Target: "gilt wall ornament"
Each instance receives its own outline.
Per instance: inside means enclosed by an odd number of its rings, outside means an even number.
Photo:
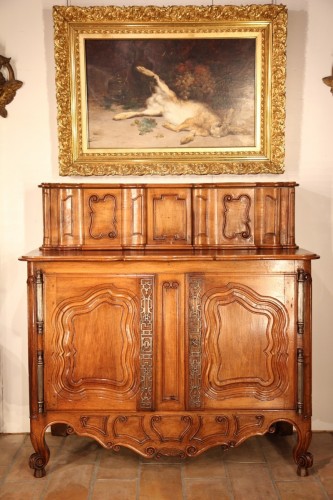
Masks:
[[[18,89],[23,85],[23,82],[15,79],[14,71],[10,63],[10,59],[0,55],[0,115],[5,118],[7,117],[8,113],[6,107],[14,98]]]
[[[332,70],[332,75],[330,76],[325,77],[321,80],[325,83],[324,84],[330,87],[330,91],[332,94],[333,96],[333,68]]]

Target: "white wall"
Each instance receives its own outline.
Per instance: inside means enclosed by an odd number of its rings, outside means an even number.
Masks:
[[[37,187],[40,182],[63,182],[75,179],[58,177],[56,112],[54,74],[52,4],[66,5],[66,0],[35,0],[31,3],[24,0],[0,0],[0,54],[11,57],[17,78],[25,82],[12,103],[8,105],[8,118],[0,118],[0,277],[0,379],[2,395],[0,410],[0,432],[21,432],[29,430],[27,349],[26,272],[25,264],[17,261],[19,256],[39,246],[42,240],[41,192]],[[333,41],[332,32],[333,0],[284,0],[289,10],[287,81],[286,163],[285,174],[272,176],[206,176],[203,181],[231,181],[262,180],[281,181],[294,180],[299,182],[296,201],[296,240],[300,246],[319,253],[322,259],[313,262],[313,341],[314,355],[313,378],[313,428],[317,430],[333,430],[333,337],[331,331],[333,320],[332,197],[333,164],[332,157],[332,119],[333,97],[320,79],[330,74],[333,61]],[[118,1],[117,5],[148,4],[164,5],[171,4],[210,5],[209,1],[148,1]],[[164,182],[201,181],[198,177],[163,177],[157,180]],[[69,5],[99,5],[110,3],[99,0],[81,1],[68,1]],[[115,178],[80,178],[84,181],[113,182]],[[253,0],[240,2],[228,0],[227,4],[261,3]],[[143,180],[129,177],[116,179],[122,182]]]

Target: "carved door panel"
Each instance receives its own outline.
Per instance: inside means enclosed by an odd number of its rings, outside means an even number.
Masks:
[[[189,349],[189,408],[196,408],[270,408],[295,408],[296,341],[294,325],[294,301],[295,277],[288,275],[257,275],[247,276],[227,274],[214,275],[189,276],[189,314],[188,327]]]
[[[153,278],[148,276],[96,275],[58,274],[44,276],[45,302],[45,326],[44,357],[47,361],[44,368],[45,398],[45,410],[56,409],[70,410],[85,409],[122,409],[131,410],[152,408],[152,389],[153,285]]]

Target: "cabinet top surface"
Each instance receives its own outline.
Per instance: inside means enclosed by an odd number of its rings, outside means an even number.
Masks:
[[[260,249],[216,250],[212,249],[186,250],[182,249],[164,250],[89,250],[39,250],[37,249],[22,256],[19,260],[28,261],[93,261],[97,262],[122,261],[206,261],[234,261],[257,260],[310,260],[320,258],[316,253],[302,249]]]
[[[52,189],[81,188],[105,189],[147,188],[161,189],[162,190],[166,188],[184,188],[188,187],[195,188],[227,188],[232,187],[236,188],[259,187],[295,187],[299,185],[293,181],[287,181],[285,182],[234,182],[212,183],[151,183],[107,183],[41,183],[38,187]]]

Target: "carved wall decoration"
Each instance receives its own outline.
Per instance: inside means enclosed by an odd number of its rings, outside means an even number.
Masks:
[[[10,102],[12,102],[16,94],[16,92],[24,83],[15,79],[14,71],[10,63],[11,58],[3,57],[5,56],[0,55],[0,116],[6,118],[8,114],[6,107]]]
[[[322,78],[323,83],[329,87],[330,87],[330,91],[333,96],[333,73],[332,75],[325,77]]]

